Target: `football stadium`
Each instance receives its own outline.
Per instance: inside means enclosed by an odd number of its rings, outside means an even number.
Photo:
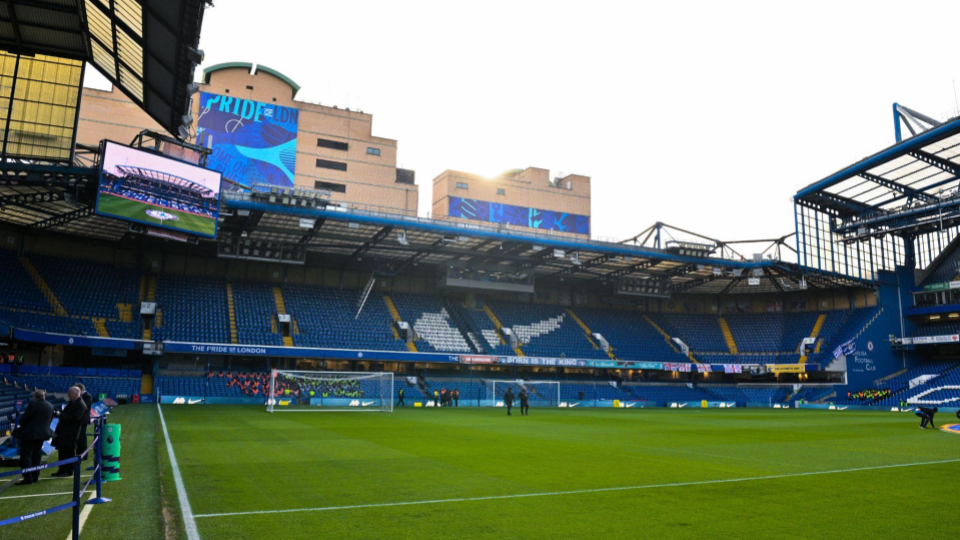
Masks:
[[[199,47],[207,1],[153,0],[72,3],[12,0],[0,11],[3,118],[0,175],[0,539],[54,538],[209,539],[319,538],[357,539],[716,538],[955,538],[960,527],[955,505],[960,453],[960,110],[941,118],[894,102],[891,144],[862,159],[852,149],[844,168],[821,171],[796,192],[773,185],[763,198],[791,197],[793,232],[775,237],[757,223],[755,240],[728,240],[658,221],[611,240],[596,234],[596,219],[608,208],[591,202],[591,177],[527,166],[490,177],[449,169],[425,183],[399,164],[396,140],[372,134],[372,114],[298,99],[297,76],[244,60],[210,64]],[[108,79],[109,91],[83,86],[85,70]],[[420,188],[431,190],[432,209],[419,208]],[[719,204],[716,217],[737,213]]]

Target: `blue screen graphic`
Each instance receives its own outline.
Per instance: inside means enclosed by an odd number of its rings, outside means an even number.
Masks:
[[[459,218],[494,223],[499,223],[545,230],[549,230],[588,235],[590,231],[590,218],[587,216],[491,202],[457,197],[449,197],[449,216]]]
[[[222,173],[224,178],[246,187],[259,183],[281,186],[292,186],[294,182],[299,113],[298,109],[222,95],[202,92],[198,120],[197,143],[211,149],[212,153],[208,159],[207,166]]]

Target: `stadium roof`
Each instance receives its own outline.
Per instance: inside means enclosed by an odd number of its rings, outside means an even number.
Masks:
[[[666,281],[669,291],[711,294],[772,293],[862,285],[858,280],[829,275],[803,276],[795,264],[774,260],[752,261],[685,256],[650,247],[583,239],[579,237],[458,220],[440,220],[353,207],[335,206],[313,209],[256,202],[247,195],[229,194],[225,197],[220,236],[243,235],[249,240],[306,243],[310,252],[319,253],[329,260],[337,260],[342,266],[357,265],[387,276],[416,272],[415,267],[422,265],[464,267],[511,274],[534,271],[538,284],[575,288],[587,288],[608,286],[625,277]],[[305,229],[301,219],[315,220],[313,227]],[[554,250],[564,250],[561,257]]]
[[[960,181],[960,117],[951,120],[866,158],[800,190],[795,196],[795,201],[847,220],[889,214],[912,206],[938,202],[948,196],[955,195]]]
[[[169,132],[177,136],[184,115],[189,113],[189,103],[196,64],[201,60],[197,48],[205,0],[86,0],[82,2],[71,0],[8,0],[0,5],[0,49],[27,56],[39,54],[77,61],[88,61]]]
[[[154,170],[141,167],[126,165],[118,165],[117,169],[123,173],[125,177],[135,177],[156,182],[166,183],[188,191],[196,192],[198,196],[205,198],[215,197],[215,193],[212,189],[185,178],[174,175],[161,171]]]

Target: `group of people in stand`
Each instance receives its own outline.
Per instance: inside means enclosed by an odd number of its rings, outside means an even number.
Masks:
[[[90,409],[93,403],[92,395],[88,393],[82,383],[77,383],[68,390],[68,403],[62,410],[56,411],[51,403],[46,400],[45,390],[35,390],[29,403],[12,435],[19,441],[20,465],[23,479],[15,485],[29,485],[38,482],[44,441],[53,438],[53,445],[58,451],[58,461],[64,461],[84,454],[87,450],[87,427],[91,422]],[[52,477],[63,478],[73,476],[74,464],[70,463],[59,467]],[[54,417],[59,419],[55,430],[51,430],[50,426]],[[84,455],[83,460],[89,459]]]
[[[851,400],[866,401],[873,401],[889,397],[892,395],[892,390],[885,388],[881,389],[867,389],[852,393],[848,392],[847,398]]]

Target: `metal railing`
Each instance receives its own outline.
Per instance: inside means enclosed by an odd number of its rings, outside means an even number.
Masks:
[[[0,520],[0,527],[7,526],[42,517],[65,510],[72,509],[72,518],[71,527],[73,540],[79,540],[80,534],[80,522],[81,500],[91,483],[95,483],[95,497],[88,500],[84,504],[93,505],[107,503],[112,500],[102,496],[102,433],[105,417],[99,417],[94,420],[95,431],[92,443],[84,453],[78,456],[51,463],[47,463],[33,467],[0,473],[0,478],[15,476],[50,469],[54,467],[62,467],[72,465],[73,471],[73,488],[70,502],[26,514]],[[94,463],[90,479],[81,487],[81,463],[92,449],[94,453]]]

